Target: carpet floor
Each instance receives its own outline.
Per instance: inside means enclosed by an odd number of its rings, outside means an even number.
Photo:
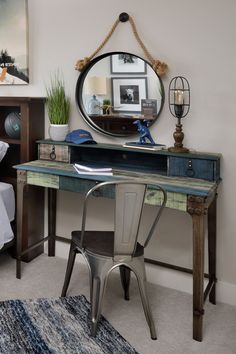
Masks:
[[[23,354],[50,354],[54,353],[67,354],[104,354],[108,353],[119,354],[137,354],[136,350],[117,332],[103,316],[99,323],[96,337],[92,337],[90,334],[89,317],[90,313],[90,304],[83,295],[70,297],[53,299],[19,300],[11,300],[0,302],[0,353]]]
[[[192,339],[192,296],[186,293],[148,283],[148,290],[151,308],[156,325],[158,339],[155,341],[151,340],[149,331],[143,311],[136,280],[131,278],[130,301],[124,301],[119,273],[113,272],[109,278],[107,290],[105,294],[103,309],[102,313],[109,322],[136,350],[140,354],[236,354],[236,307],[220,303],[213,305],[206,301],[205,306],[203,333],[203,342],[197,342]],[[0,300],[19,299],[58,298],[61,293],[66,267],[66,260],[58,257],[49,257],[42,255],[31,262],[22,264],[22,279],[18,280],[15,276],[15,260],[8,255],[0,255]],[[89,285],[88,270],[86,265],[80,263],[75,265],[68,291],[68,296],[85,295],[89,300]]]

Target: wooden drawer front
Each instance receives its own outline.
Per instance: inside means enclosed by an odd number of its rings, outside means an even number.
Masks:
[[[59,189],[59,176],[55,175],[48,174],[42,173],[32,172],[28,171],[27,174],[27,184],[33,185],[46,187],[49,188]]]
[[[216,161],[211,160],[197,159],[186,158],[178,157],[171,157],[170,155],[169,160],[169,176],[176,176],[189,177],[206,180],[213,181],[217,179],[216,172]]]
[[[38,158],[44,160],[49,160],[54,161],[70,163],[70,153],[69,146],[63,145],[43,144],[39,144],[39,154]]]
[[[60,176],[59,184],[59,188],[63,190],[81,193],[85,194],[90,189],[99,183],[103,181],[101,180],[87,180],[83,179],[82,183],[80,178],[76,178],[72,179],[65,176]],[[96,197],[114,198],[115,194],[113,186],[106,186],[102,188],[93,192],[93,196]]]

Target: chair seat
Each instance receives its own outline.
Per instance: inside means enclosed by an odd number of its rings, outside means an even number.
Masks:
[[[86,250],[100,255],[109,257],[113,257],[114,239],[114,232],[112,231],[85,231],[84,240],[84,248],[86,248]],[[79,247],[81,247],[81,231],[72,231],[72,242],[73,242]],[[137,242],[137,245],[134,257],[138,257],[143,255],[144,253],[144,248],[141,244]]]

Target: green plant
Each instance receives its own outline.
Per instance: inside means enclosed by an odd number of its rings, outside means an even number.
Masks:
[[[103,111],[103,114],[108,114],[110,113],[111,105],[111,101],[109,99],[105,99],[104,98],[102,107]]]
[[[68,124],[69,119],[70,115],[70,98],[66,95],[64,85],[64,81],[62,77],[59,73],[57,73],[52,77],[51,78],[50,83],[50,87],[46,88],[47,97],[46,100],[46,105],[50,123],[53,124]]]
[[[104,99],[103,102],[103,106],[110,106],[111,105],[111,101],[108,99]]]

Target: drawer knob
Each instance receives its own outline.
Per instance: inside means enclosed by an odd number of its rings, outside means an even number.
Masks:
[[[53,146],[52,149],[51,154],[50,152],[50,156],[49,154],[51,160],[55,160],[56,159],[55,146]]]
[[[195,175],[195,171],[193,169],[192,164],[192,160],[189,160],[188,163],[188,167],[186,171],[186,175],[189,177],[193,177]]]
[[[96,197],[101,197],[102,196],[102,192],[99,190],[94,190],[92,193],[93,196]]]

